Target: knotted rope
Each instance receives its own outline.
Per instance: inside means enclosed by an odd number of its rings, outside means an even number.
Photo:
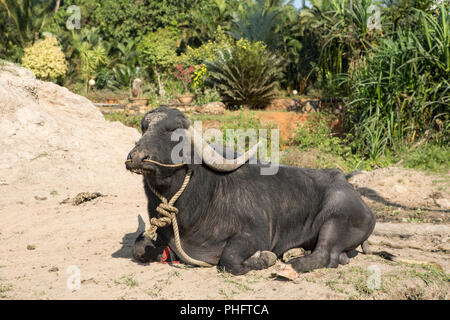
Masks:
[[[172,224],[175,240],[175,245],[178,252],[183,259],[190,264],[202,267],[212,267],[212,265],[202,261],[194,259],[187,255],[185,251],[182,249],[181,244],[176,216],[179,211],[174,205],[175,203],[184,191],[188,184],[193,170],[189,168],[184,179],[183,183],[180,188],[169,201],[149,184],[148,185],[150,189],[161,202],[155,210],[159,213],[159,217],[150,218],[150,229],[144,233],[144,236],[148,237],[154,241],[156,240],[156,231],[158,227],[164,227]]]

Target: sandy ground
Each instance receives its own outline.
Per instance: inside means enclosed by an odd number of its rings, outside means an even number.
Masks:
[[[364,198],[377,213],[379,221],[370,241],[376,254],[370,255],[357,254],[348,265],[333,269],[322,269],[301,275],[290,281],[271,276],[282,266],[282,262],[267,270],[254,271],[242,276],[233,276],[216,268],[196,268],[179,264],[139,264],[131,259],[131,248],[138,233],[143,231],[148,220],[141,177],[127,172],[124,166],[125,157],[139,136],[136,130],[105,121],[99,111],[87,100],[53,84],[38,81],[21,67],[0,73],[0,174],[0,299],[448,299],[450,261],[448,209],[449,175],[428,175],[416,171],[392,168],[356,175],[351,180],[363,194]],[[76,206],[62,201],[75,196],[81,192],[101,192],[104,196]],[[398,257],[394,261],[385,260],[383,250]]]
[[[4,299],[350,299],[447,299],[449,290],[448,273],[450,269],[449,244],[449,224],[416,222],[396,223],[390,222],[378,223],[374,233],[370,239],[373,251],[387,251],[404,259],[436,263],[443,269],[444,273],[430,266],[388,261],[379,256],[358,254],[348,265],[333,269],[321,269],[302,275],[292,282],[270,277],[276,267],[236,277],[213,268],[195,268],[178,264],[139,264],[132,260],[130,250],[138,231],[142,230],[147,220],[145,209],[146,201],[139,176],[130,174],[134,183],[120,183],[103,186],[102,192],[107,195],[77,206],[59,203],[83,191],[96,192],[95,187],[85,191],[77,188],[56,189],[51,195],[48,191],[40,191],[21,185],[0,185],[0,202],[2,223],[0,227],[0,297]],[[379,276],[379,289],[370,289],[370,283]],[[77,269],[80,277],[80,288],[76,287]],[[47,200],[36,200],[34,196],[47,198]]]

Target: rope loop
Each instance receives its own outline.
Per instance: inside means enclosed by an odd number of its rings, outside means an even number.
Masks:
[[[152,240],[155,241],[157,237],[156,231],[158,227],[164,227],[172,225],[174,233],[175,245],[179,255],[187,262],[193,265],[204,267],[212,267],[212,265],[202,261],[191,258],[182,248],[176,216],[179,211],[174,205],[174,204],[184,191],[188,184],[192,173],[192,169],[188,168],[185,178],[182,185],[178,191],[169,201],[158,192],[152,186],[148,184],[150,189],[161,202],[156,209],[160,216],[156,217],[150,219],[150,229],[144,233],[144,236],[148,237]]]
[[[168,216],[172,214],[178,214],[179,210],[175,207],[174,206],[167,203],[161,203],[157,208],[156,210],[160,213],[166,216]]]

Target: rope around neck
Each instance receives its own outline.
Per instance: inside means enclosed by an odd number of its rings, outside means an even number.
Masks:
[[[176,215],[180,211],[173,205],[175,203],[184,191],[188,184],[192,173],[192,169],[188,168],[185,178],[181,187],[180,188],[169,201],[149,184],[147,184],[150,189],[161,202],[155,210],[161,215],[155,219],[155,217],[150,219],[150,229],[142,234],[145,236],[155,241],[157,236],[156,231],[158,227],[164,227],[172,224],[175,240],[175,245],[178,252],[183,259],[190,264],[202,267],[212,267],[212,265],[202,261],[194,259],[187,255],[185,251],[182,249]]]

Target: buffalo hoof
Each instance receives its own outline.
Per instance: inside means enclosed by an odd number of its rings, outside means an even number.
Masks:
[[[363,251],[364,254],[371,254],[372,252],[369,246],[368,240],[365,240],[361,245],[361,247]]]
[[[262,251],[260,257],[260,258],[267,267],[267,268],[272,266],[275,265],[276,261],[277,261],[277,257],[273,252],[267,251]]]
[[[273,253],[269,251],[258,251],[254,254],[244,262],[244,265],[247,266],[251,267],[252,269],[259,270],[271,267],[275,264],[277,260],[277,256]]]
[[[339,262],[341,265],[345,265],[349,263],[349,258],[346,252],[342,252],[339,256]]]

